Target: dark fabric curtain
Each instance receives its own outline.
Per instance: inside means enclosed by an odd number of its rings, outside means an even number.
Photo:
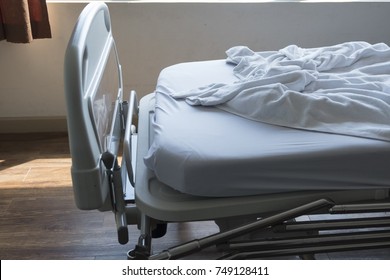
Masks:
[[[47,9],[46,0],[0,0],[0,40],[6,39],[7,41],[17,43],[29,43],[34,39],[47,38],[51,38],[51,31]]]

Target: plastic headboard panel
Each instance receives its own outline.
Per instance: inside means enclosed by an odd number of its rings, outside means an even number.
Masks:
[[[117,143],[120,131],[117,124],[120,122],[119,107],[122,97],[122,76],[114,40],[112,36],[110,16],[107,5],[102,2],[91,2],[81,13],[73,31],[66,50],[64,65],[64,76],[70,151],[72,159],[72,166],[71,170],[74,193],[77,207],[81,209],[104,209],[110,199],[109,186],[105,169],[101,161],[102,152],[114,150]]]

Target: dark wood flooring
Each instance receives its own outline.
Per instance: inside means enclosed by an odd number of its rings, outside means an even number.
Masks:
[[[74,203],[70,174],[71,163],[66,134],[15,134],[11,135],[0,135],[0,259],[126,259],[126,252],[133,248],[138,238],[138,229],[134,226],[130,226],[130,244],[120,245],[117,241],[114,218],[112,212],[84,211],[77,209]],[[192,231],[197,230],[197,234],[204,235],[215,232],[218,228],[212,223],[174,224],[170,225],[167,236],[155,241],[155,249],[159,250],[196,237]],[[200,258],[205,258],[209,257],[207,250]]]
[[[71,163],[68,146],[67,134],[22,134],[0,135],[0,260],[11,259],[17,260],[32,259],[40,260],[55,259],[59,260],[74,259],[126,259],[126,252],[134,247],[138,238],[138,231],[135,226],[130,226],[130,242],[126,245],[118,244],[116,236],[114,218],[112,212],[84,211],[78,210],[74,203],[69,171]],[[170,224],[167,235],[154,241],[154,250],[158,251],[193,238],[198,238],[217,231],[217,227],[211,222]],[[332,254],[320,254],[319,259],[390,259],[390,253],[388,249]],[[210,248],[192,257],[199,259],[207,259],[218,256],[217,250]]]

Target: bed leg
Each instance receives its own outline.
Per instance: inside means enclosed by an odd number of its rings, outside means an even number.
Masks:
[[[148,259],[151,254],[152,248],[151,249],[152,244],[151,227],[151,222],[149,217],[143,214],[141,216],[141,233],[138,240],[138,243],[133,250],[131,250],[127,253],[127,257],[129,260],[133,260]]]

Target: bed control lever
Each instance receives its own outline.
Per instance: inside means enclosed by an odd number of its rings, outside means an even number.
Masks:
[[[112,197],[113,211],[114,211],[117,228],[118,238],[118,242],[121,244],[127,244],[129,239],[128,234],[127,222],[125,210],[125,203],[122,183],[121,170],[116,157],[110,152],[106,152],[102,154],[102,160],[106,168],[109,172],[110,176],[110,181]]]

